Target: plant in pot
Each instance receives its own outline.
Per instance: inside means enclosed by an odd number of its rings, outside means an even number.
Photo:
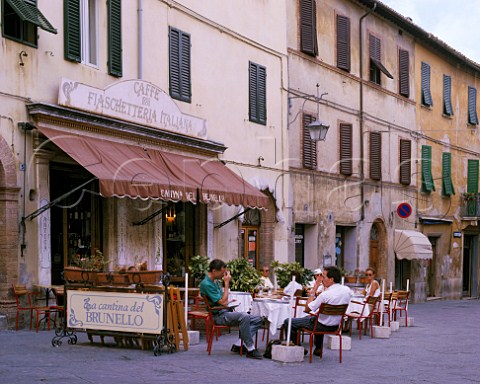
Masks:
[[[277,261],[272,262],[272,267],[276,276],[278,285],[283,288],[291,281],[291,276],[292,272],[297,272],[300,278],[297,282],[303,285],[307,284],[313,277],[313,272],[310,270],[302,267],[298,262],[284,263],[280,263]]]
[[[246,292],[254,293],[255,288],[260,284],[260,273],[249,263],[247,259],[243,258],[239,258],[227,262],[227,267],[230,272],[232,277],[230,283],[229,287],[231,291],[235,291]]]
[[[210,261],[208,257],[200,255],[196,255],[191,258],[190,259],[188,268],[193,278],[193,285],[196,286],[200,283],[207,273]]]

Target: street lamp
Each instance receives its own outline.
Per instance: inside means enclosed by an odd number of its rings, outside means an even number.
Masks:
[[[309,131],[310,137],[312,141],[325,141],[327,132],[330,126],[323,123],[319,120],[319,105],[322,98],[326,93],[322,94],[319,98],[319,83],[316,84],[317,90],[317,95],[316,99],[317,103],[317,119],[306,126]]]

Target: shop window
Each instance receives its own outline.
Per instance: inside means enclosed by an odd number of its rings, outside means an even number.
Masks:
[[[247,259],[250,264],[254,267],[258,269],[260,267],[259,262],[259,247],[260,241],[259,234],[260,218],[260,214],[258,210],[254,209],[249,209],[244,215],[243,225],[240,230],[240,255]]]
[[[170,27],[169,30],[169,68],[170,96],[175,99],[190,103],[191,101],[191,60],[190,35],[177,29]]]

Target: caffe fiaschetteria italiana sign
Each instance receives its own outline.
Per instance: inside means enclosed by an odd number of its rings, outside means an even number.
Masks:
[[[160,88],[149,82],[141,80],[126,80],[115,83],[104,89],[99,89],[71,80],[62,77],[57,104],[94,113],[160,129],[204,139],[207,137],[206,120],[182,113],[174,101]]]
[[[67,327],[71,328],[105,330],[141,333],[158,334],[162,331],[163,325],[163,295],[158,293],[141,294],[135,293],[112,292],[67,290],[67,310],[68,316],[67,323]]]

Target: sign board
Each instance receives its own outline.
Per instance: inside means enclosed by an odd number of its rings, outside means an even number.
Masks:
[[[458,231],[454,231],[453,233],[453,237],[456,238],[461,238],[462,236],[462,232]]]
[[[413,210],[411,205],[409,203],[405,202],[400,204],[399,204],[397,208],[397,215],[401,218],[407,218],[411,215]]]
[[[151,83],[143,80],[128,80],[117,82],[104,89],[99,89],[71,80],[62,78],[58,97],[58,104],[65,106],[136,123],[203,139],[207,138],[207,127],[204,119],[182,113],[174,101],[162,89]]]
[[[162,331],[163,325],[163,309],[164,305],[163,294],[155,293],[146,294],[115,292],[83,291],[76,290],[67,290],[67,298],[68,328],[75,328],[105,330],[125,332],[158,334]]]

